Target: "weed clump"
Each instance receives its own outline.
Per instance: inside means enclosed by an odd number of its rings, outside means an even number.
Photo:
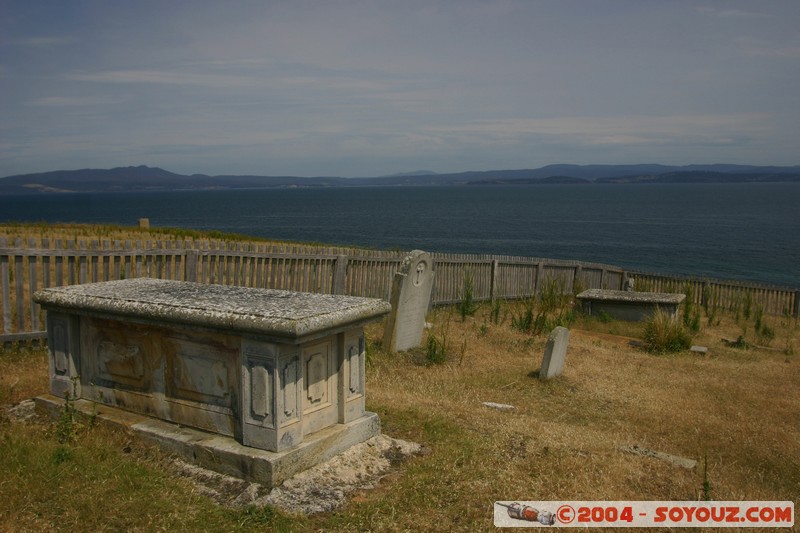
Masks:
[[[652,353],[672,353],[687,349],[691,346],[691,336],[680,321],[670,314],[658,308],[645,325],[644,336],[646,350]]]
[[[538,298],[534,296],[524,301],[519,312],[512,312],[511,321],[512,329],[535,336],[550,330],[557,326],[569,327],[575,320],[575,312],[568,307],[570,295],[564,291],[563,281],[557,280],[552,280],[544,284]]]
[[[426,357],[428,364],[443,364],[447,358],[447,350],[446,341],[436,337],[433,333],[429,333],[427,338],[426,347]]]
[[[466,274],[463,281],[463,285],[461,299],[459,303],[459,313],[463,322],[467,316],[472,316],[476,313],[478,306],[474,299],[474,284],[472,276]]]
[[[694,300],[694,290],[691,284],[687,283],[684,292],[686,297],[684,303],[683,323],[685,327],[694,333],[700,332],[700,313],[698,308],[697,310]]]

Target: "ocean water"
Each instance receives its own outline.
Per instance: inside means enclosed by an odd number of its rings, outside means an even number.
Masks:
[[[800,183],[765,183],[761,184],[548,185],[532,186],[392,187],[325,188],[48,195],[0,197],[0,221],[29,221],[136,224],[138,218],[150,218],[151,226],[224,231],[276,239],[388,249],[497,254],[568,259],[606,263],[633,270],[763,282],[800,288]]]

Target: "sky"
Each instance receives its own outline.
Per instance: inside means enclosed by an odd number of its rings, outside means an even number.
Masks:
[[[532,168],[553,164],[709,164],[800,165],[800,2],[796,0],[563,0],[241,1],[0,0],[0,176],[66,169],[148,165],[180,173],[364,177],[423,170],[439,172]]]

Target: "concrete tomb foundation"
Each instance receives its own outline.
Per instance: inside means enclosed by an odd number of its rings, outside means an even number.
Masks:
[[[213,450],[221,471],[273,486],[305,469],[381,432],[378,416],[365,411],[364,371],[365,343],[363,326],[389,312],[389,303],[376,299],[233,287],[142,278],[48,289],[38,292],[34,298],[47,312],[51,396],[39,401],[55,405],[67,394],[84,407],[93,403],[112,419],[132,419],[113,411],[121,409],[140,416],[135,423],[148,436],[185,455],[196,458],[199,450]]]

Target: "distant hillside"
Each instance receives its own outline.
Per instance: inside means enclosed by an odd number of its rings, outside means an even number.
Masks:
[[[703,165],[673,166],[644,164],[640,165],[551,165],[535,169],[476,171],[442,174],[423,171],[368,178],[228,175],[209,176],[200,174],[187,176],[148,166],[120,167],[106,170],[100,169],[66,170],[11,176],[0,178],[0,194],[10,195],[15,194],[92,192],[119,192],[261,188],[379,186],[486,185],[589,184],[638,183],[699,183],[800,181],[800,166],[788,167],[762,167],[739,165]]]
[[[671,172],[655,175],[646,175],[600,178],[595,183],[727,183],[779,182],[791,182],[800,181],[800,171],[794,172],[778,173],[771,171],[733,173],[729,172],[695,171],[682,171],[680,172]]]
[[[543,178],[527,178],[505,179],[500,178],[496,179],[478,180],[469,182],[468,185],[535,185],[558,184],[591,184],[593,181],[583,178],[568,176],[551,176]]]

